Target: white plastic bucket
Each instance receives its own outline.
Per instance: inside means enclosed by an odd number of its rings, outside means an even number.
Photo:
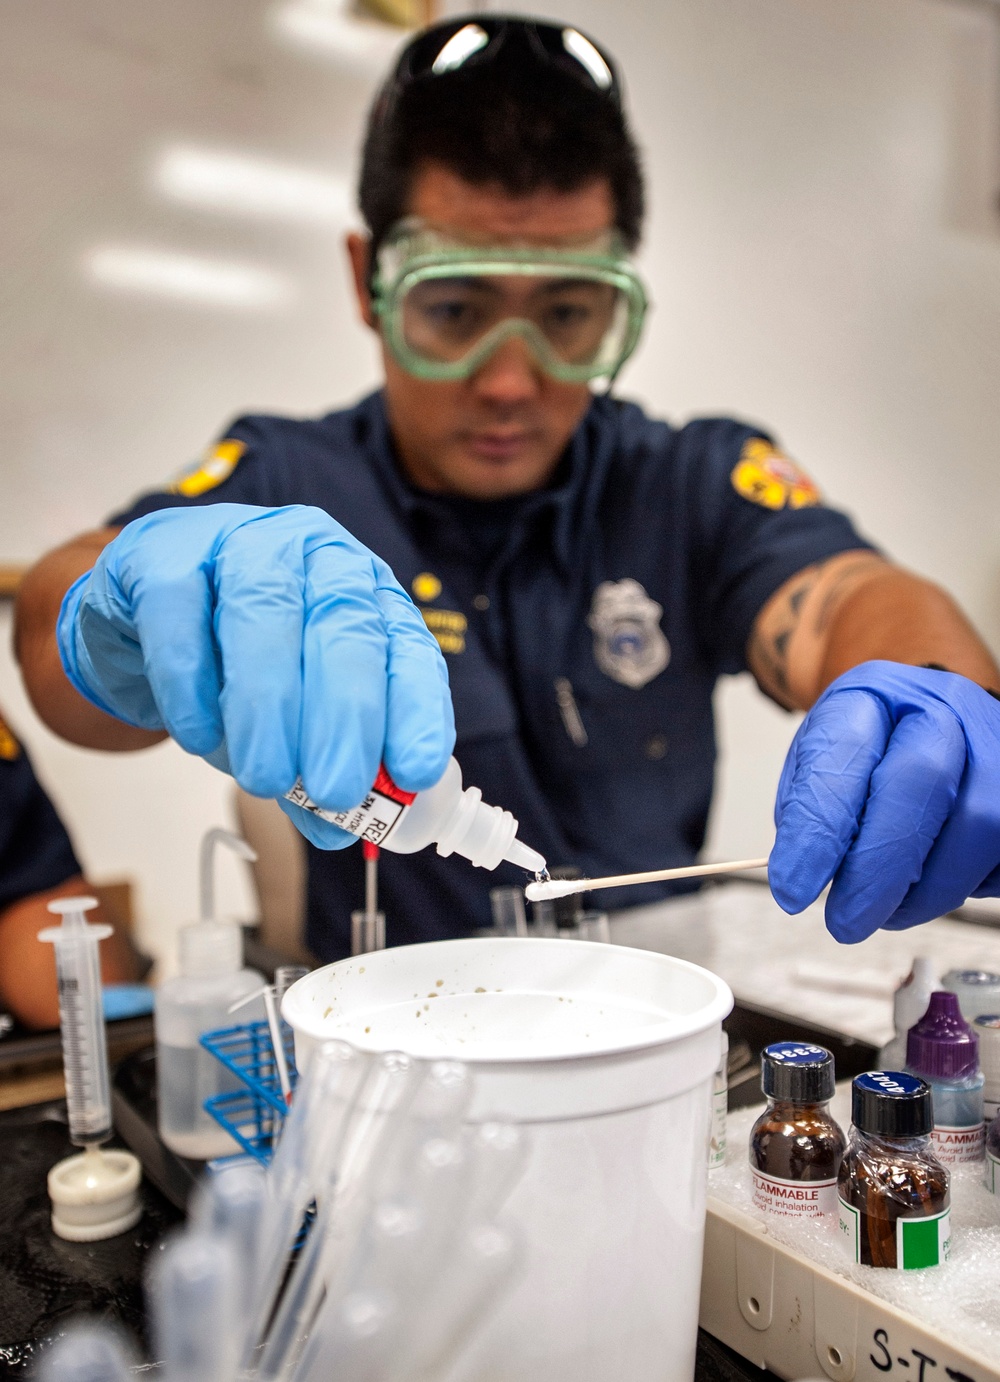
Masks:
[[[316,1044],[335,1036],[367,1051],[403,1050],[425,1058],[453,1057],[471,1063],[477,1076],[471,1121],[497,1117],[531,1125],[529,1163],[503,1214],[516,1225],[524,1244],[524,1272],[446,1382],[688,1382],[693,1377],[704,1224],[712,1077],[721,1055],[721,1022],[734,1001],[727,985],[709,971],[673,957],[622,947],[564,940],[502,938],[446,941],[368,953],[315,971],[296,983],[284,997],[283,1014],[295,1032],[297,1062],[304,1069]]]

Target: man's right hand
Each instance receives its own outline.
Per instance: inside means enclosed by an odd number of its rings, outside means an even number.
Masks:
[[[59,656],[70,683],[95,707],[145,731],[165,730],[192,754],[211,756],[224,747],[232,775],[251,794],[280,798],[300,777],[311,799],[329,810],[347,810],[364,798],[382,763],[404,790],[420,791],[440,779],[454,743],[454,721],[445,665],[437,643],[388,566],[321,509],[299,506],[270,509],[232,504],[160,510],[127,525],[65,594],[56,627]]]

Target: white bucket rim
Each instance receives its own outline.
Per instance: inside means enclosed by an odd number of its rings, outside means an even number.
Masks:
[[[362,1034],[331,1030],[327,1018],[303,1012],[303,998],[319,975],[356,967],[359,971],[417,951],[425,955],[471,947],[531,947],[533,953],[556,948],[565,955],[581,949],[591,958],[596,950],[612,952],[617,959],[633,956],[660,968],[683,971],[712,986],[712,997],[690,1014],[674,1014],[659,1023],[651,1023],[630,1031],[618,1040],[603,1040],[577,1052],[525,1051],[502,1055],[470,1050],[455,1056],[466,1064],[480,1066],[572,1064],[650,1050],[683,1041],[719,1024],[733,1010],[734,998],[729,985],[710,970],[680,958],[644,949],[559,938],[535,937],[463,937],[389,948],[343,959],[311,971],[287,990],[282,1001],[282,1015],[296,1033],[319,1043],[329,1040],[345,1040],[365,1054],[381,1054],[391,1048],[376,1040],[366,1043]],[[408,1050],[417,1059],[439,1059],[441,1054],[426,1055],[419,1050]]]

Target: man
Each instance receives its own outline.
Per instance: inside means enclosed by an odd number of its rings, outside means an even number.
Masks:
[[[47,910],[47,903],[57,898],[84,894],[89,891],[66,830],[34,775],[28,755],[0,716],[0,1003],[30,1029],[57,1027],[59,1015],[53,947],[36,939],[40,930],[59,923]],[[137,978],[136,956],[126,936],[117,931],[100,945],[102,976],[106,983],[126,982]],[[89,919],[104,920],[99,913]]]
[[[674,429],[591,389],[613,379],[637,341],[646,297],[629,259],[641,232],[643,183],[611,58],[576,30],[496,15],[438,24],[412,41],[372,108],[359,193],[369,235],[347,240],[361,314],[382,340],[385,388],[355,408],[314,421],[251,417],[235,421],[199,469],[42,560],[23,585],[16,638],[27,684],[47,723],[74,742],[111,749],[139,748],[171,733],[187,751],[215,757],[253,794],[281,797],[298,778],[320,806],[345,811],[364,797],[382,761],[401,788],[418,792],[440,777],[455,736],[441,655],[450,675],[459,759],[467,780],[520,819],[520,837],[557,863],[599,875],[690,861],[702,845],[714,770],[711,692],[717,676],[750,668],[764,692],[786,707],[813,708],[794,742],[779,792],[771,884],[783,907],[800,911],[833,878],[827,921],[842,940],[928,919],[980,889],[996,890],[1000,848],[1000,708],[982,688],[1000,687],[995,661],[948,595],[879,556],[760,428],[718,418]],[[461,934],[488,921],[488,886],[516,880],[427,853],[383,858],[382,893],[395,942]],[[362,897],[360,852],[335,828],[283,802],[310,842],[308,944],[324,959],[346,952],[346,918]],[[647,891],[613,894],[618,906],[651,898]]]

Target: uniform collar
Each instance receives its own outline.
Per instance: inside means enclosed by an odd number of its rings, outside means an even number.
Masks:
[[[558,481],[551,487],[526,495],[523,508],[519,511],[511,535],[524,533],[527,525],[541,515],[551,514],[553,553],[564,574],[570,574],[575,566],[574,555],[594,516],[615,449],[614,440],[618,432],[616,403],[606,398],[595,398],[569,443],[557,471]],[[382,390],[371,395],[363,405],[370,427],[367,455],[385,492],[398,511],[409,519],[419,513],[440,513],[440,502],[447,497],[426,494],[412,487],[401,472],[387,418]]]

